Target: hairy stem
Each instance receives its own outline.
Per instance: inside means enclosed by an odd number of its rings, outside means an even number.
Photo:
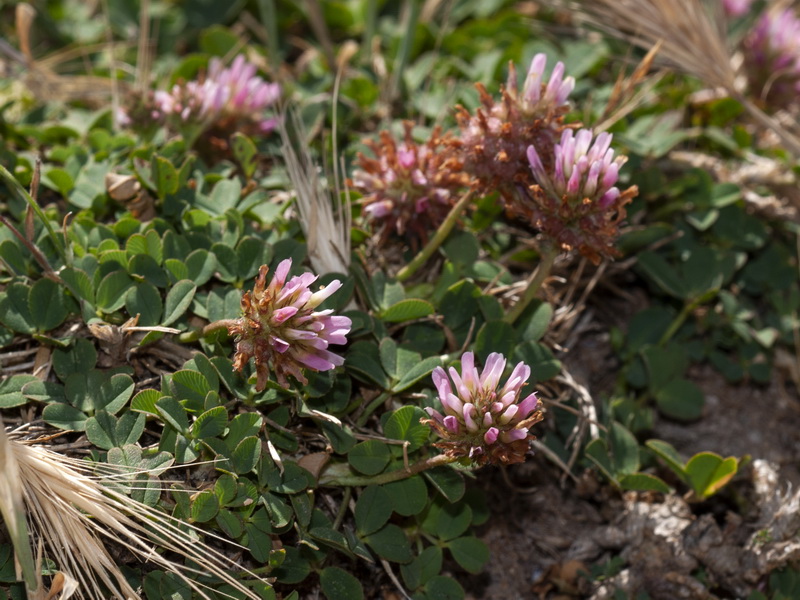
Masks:
[[[337,463],[325,469],[320,476],[319,482],[320,486],[328,486],[332,487],[380,485],[408,478],[429,469],[449,464],[459,459],[442,454],[433,456],[412,464],[407,467],[373,476],[364,476],[356,474],[347,463]]]
[[[554,247],[547,247],[542,253],[540,262],[523,295],[505,316],[504,320],[509,323],[514,323],[524,311],[530,303],[537,295],[542,285],[551,272],[555,259],[559,255],[559,250]]]
[[[190,343],[198,340],[216,331],[223,329],[227,330],[230,326],[234,325],[237,321],[233,319],[222,319],[208,324],[201,328],[195,329],[181,334],[177,336],[177,341],[181,343]]]
[[[433,237],[423,249],[416,255],[412,261],[397,273],[396,279],[401,282],[405,281],[411,277],[433,254],[442,244],[446,239],[452,230],[458,218],[470,201],[474,192],[470,190],[463,195],[452,209]]]

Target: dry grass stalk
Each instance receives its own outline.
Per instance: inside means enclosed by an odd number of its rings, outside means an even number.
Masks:
[[[36,13],[35,9],[23,1],[15,6],[15,25],[20,42],[22,61],[26,68],[24,83],[34,96],[45,101],[55,100],[60,101],[82,100],[87,101],[103,101],[108,99],[112,92],[112,80],[106,77],[58,75],[53,69],[56,65],[80,56],[84,56],[88,52],[107,50],[111,47],[107,44],[101,44],[90,47],[68,48],[41,59],[35,60],[31,52],[30,36]],[[15,59],[19,58],[4,48],[3,52]]]
[[[649,78],[647,76],[651,69],[654,60],[660,49],[662,44],[659,42],[650,49],[628,78],[623,70],[621,71],[616,81],[610,97],[597,125],[593,126],[593,130],[597,133],[608,130],[614,124],[623,118],[641,105],[645,98],[661,79],[661,75],[656,75]]]
[[[194,579],[193,575],[214,576],[245,597],[255,600],[261,597],[229,573],[229,569],[242,569],[234,561],[199,541],[198,531],[191,526],[129,497],[107,483],[117,477],[132,477],[138,474],[105,464],[100,467],[102,477],[93,476],[93,463],[71,459],[42,447],[8,439],[0,426],[0,459],[6,459],[0,465],[4,470],[0,479],[0,507],[5,504],[5,492],[10,482],[19,482],[33,542],[46,548],[66,576],[65,586],[69,587],[71,578],[76,581],[75,598],[106,600],[110,597],[124,600],[141,598],[128,583],[103,542],[108,541],[123,547],[140,559],[181,578],[199,597],[210,599],[205,586]],[[188,560],[190,565],[179,564],[165,557],[158,550],[173,552]],[[15,552],[24,554],[27,546],[15,538]],[[3,511],[7,525],[13,522]],[[214,597],[227,596],[217,590]],[[69,597],[62,590],[61,599]],[[245,570],[254,580],[258,577]]]
[[[308,147],[305,129],[296,111],[285,108],[281,110],[278,127],[282,141],[282,152],[289,177],[294,188],[302,227],[306,237],[309,256],[315,272],[320,275],[328,273],[347,273],[350,261],[350,244],[351,216],[349,207],[342,202],[342,194],[337,187],[333,200]]]
[[[41,587],[41,577],[33,559],[29,542],[23,499],[23,486],[13,448],[0,419],[0,515],[3,519],[16,552],[18,571],[21,569],[26,586],[30,592]]]
[[[710,87],[723,89],[729,96],[739,101],[758,123],[773,130],[787,149],[800,159],[800,138],[789,131],[738,90],[732,52],[728,43],[725,18],[721,3],[698,0],[584,0],[569,4],[575,11],[611,34],[648,50],[661,43],[660,54],[677,68],[697,77]],[[564,4],[558,0],[550,0],[555,4]]]
[[[678,68],[696,76],[710,86],[733,90],[736,73],[731,62],[732,57],[726,37],[725,20],[721,12],[721,3],[716,9],[715,15],[710,12],[709,5],[701,0],[591,0],[575,4],[576,9],[588,17],[590,21],[620,38],[626,39],[643,48],[650,49],[657,44],[661,44],[660,54]]]

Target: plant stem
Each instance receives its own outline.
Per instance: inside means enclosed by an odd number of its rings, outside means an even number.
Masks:
[[[279,34],[277,12],[275,0],[257,0],[261,20],[267,32],[267,46],[269,54],[269,60],[273,73],[273,77],[278,77],[282,59],[279,42]]]
[[[42,209],[34,199],[22,186],[13,175],[4,167],[0,164],[0,179],[4,182],[11,193],[22,198],[27,204],[36,214],[42,222],[47,231],[55,250],[58,253],[65,265],[70,265],[63,245],[60,243],[55,231]]]
[[[514,323],[524,311],[537,294],[545,280],[549,275],[555,260],[560,251],[555,247],[547,247],[542,253],[540,262],[523,295],[505,316],[504,320],[509,323]]]
[[[399,95],[400,88],[402,81],[402,76],[405,72],[411,49],[414,39],[421,8],[419,0],[406,0],[403,11],[407,20],[405,23],[405,34],[403,35],[397,55],[394,61],[389,100],[392,101]]]
[[[357,420],[356,425],[360,427],[364,426],[364,425],[372,413],[390,397],[390,392],[383,392],[371,402],[364,410]]]
[[[227,329],[231,326],[236,323],[236,319],[222,319],[208,324],[203,327],[183,333],[177,336],[177,341],[181,343],[190,343],[198,340],[220,329]]]
[[[342,523],[346,515],[347,510],[350,499],[352,495],[352,488],[348,487],[344,491],[343,499],[342,499],[340,507],[335,519],[333,526],[333,530],[338,530]]]
[[[365,64],[369,65],[372,58],[371,53],[372,45],[372,41],[375,35],[378,12],[378,0],[367,0],[364,34],[362,40],[362,59]]]
[[[332,487],[380,485],[405,479],[426,470],[456,462],[457,458],[441,454],[426,458],[407,467],[373,476],[364,476],[355,474],[347,463],[337,463],[325,469],[320,476],[319,485]]]
[[[453,228],[459,216],[472,198],[473,191],[471,189],[463,195],[452,209],[433,237],[423,249],[416,255],[412,261],[397,273],[396,278],[398,281],[402,282],[410,278],[432,255],[442,244],[446,239]]]

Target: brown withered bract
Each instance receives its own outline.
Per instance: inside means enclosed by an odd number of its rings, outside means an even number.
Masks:
[[[363,212],[375,226],[380,240],[384,242],[394,235],[407,239],[414,248],[428,241],[429,236],[445,219],[462,189],[470,185],[472,179],[464,171],[460,156],[455,152],[449,134],[442,135],[440,127],[435,128],[427,142],[419,144],[414,141],[412,133],[413,123],[405,121],[403,141],[399,142],[387,131],[380,132],[378,141],[368,140],[364,142],[372,151],[374,159],[358,153],[358,167],[349,183],[363,194]]]

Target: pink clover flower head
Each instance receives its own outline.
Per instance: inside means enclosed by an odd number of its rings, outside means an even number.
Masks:
[[[253,291],[244,292],[241,300],[242,316],[228,327],[230,335],[236,336],[236,352],[234,358],[234,369],[241,372],[250,359],[254,357],[257,377],[256,392],[265,388],[271,369],[280,385],[288,387],[288,374],[304,384],[308,382],[302,370],[325,371],[342,365],[345,359],[327,349],[330,344],[345,344],[352,324],[348,317],[334,315],[331,309],[317,310],[320,304],[343,285],[337,279],[314,292],[311,287],[318,277],[308,272],[287,280],[292,261],[286,258],[278,266],[271,281],[266,283],[268,268],[265,264],[260,268]]]
[[[443,413],[433,408],[425,408],[431,418],[422,420],[429,424],[444,441],[435,444],[451,456],[471,458],[476,463],[510,464],[524,461],[529,448],[529,441],[534,438],[528,432],[531,426],[543,418],[535,392],[525,395],[523,389],[531,373],[531,368],[522,362],[517,364],[505,383],[502,378],[506,365],[506,359],[500,353],[493,353],[488,356],[482,372],[476,367],[474,354],[468,351],[461,358],[461,372],[450,366],[448,372],[438,366],[432,373],[433,382],[443,409]]]
[[[621,193],[616,186],[620,168],[628,159],[623,156],[614,157],[614,150],[610,148],[612,135],[604,132],[593,138],[592,130],[582,129],[576,133],[570,129],[563,131],[560,143],[554,146],[554,160],[552,173],[548,173],[535,147],[529,146],[527,154],[535,180],[542,187],[559,198],[565,197],[574,202],[596,202],[603,209],[608,208]]]
[[[596,264],[603,258],[617,255],[613,245],[618,235],[618,225],[625,216],[625,206],[638,192],[635,185],[622,192],[617,186],[620,168],[628,158],[616,155],[611,147],[612,135],[604,132],[595,137],[590,129],[572,130],[567,128],[562,134],[560,142],[554,145],[550,154],[545,155],[532,145],[528,147],[527,154],[530,170],[536,183],[530,187],[530,196],[523,207],[542,234],[558,247],[568,251],[576,249]]]
[[[384,241],[392,235],[409,238],[416,244],[427,242],[429,233],[434,230],[444,221],[460,190],[469,184],[469,177],[461,171],[459,162],[453,159],[444,144],[438,128],[433,131],[429,140],[423,144],[418,144],[412,137],[412,122],[404,122],[405,135],[402,141],[398,141],[387,131],[382,131],[377,141],[364,141],[375,157],[358,154],[358,167],[353,174],[351,185],[362,194],[362,213]]]
[[[775,108],[784,108],[789,105],[797,103],[800,92],[800,19],[790,7],[783,10],[765,10],[750,33],[744,40],[744,65],[750,86],[756,96]]]
[[[753,0],[722,0],[723,9],[729,17],[738,17],[747,13],[750,9]]]
[[[280,98],[281,90],[279,84],[266,81],[256,74],[257,67],[247,61],[243,55],[238,55],[229,67],[225,67],[220,59],[212,58],[205,76],[191,81],[175,84],[170,90],[156,90],[145,101],[147,105],[146,113],[152,123],[162,124],[166,122],[178,126],[186,124],[220,128],[224,130],[240,128],[247,132],[265,134],[274,130],[277,125],[276,116],[267,114]]]
[[[278,101],[280,94],[280,85],[268,82],[256,75],[257,67],[246,60],[243,55],[238,55],[229,67],[224,67],[222,61],[216,57],[211,59],[205,80],[193,89],[198,101],[202,107],[201,116],[209,116],[214,119],[227,116],[236,117],[247,117],[263,126],[265,122],[273,123],[275,119],[265,117],[263,113]]]
[[[472,111],[458,106],[456,116],[462,137],[454,144],[461,156],[465,171],[475,178],[479,190],[484,193],[499,192],[509,209],[513,212],[519,199],[518,185],[526,186],[532,180],[526,152],[531,145],[549,154],[560,131],[564,129],[563,118],[569,108],[568,98],[575,86],[575,78],[565,75],[565,65],[560,62],[556,63],[549,78],[545,78],[547,59],[545,54],[539,53],[532,59],[521,92],[518,87],[516,70],[513,63],[509,63],[509,75],[498,99],[490,95],[482,84],[477,85],[481,106]]]
[[[564,78],[565,66],[560,60],[554,67],[549,80],[545,83],[543,78],[547,60],[547,55],[538,52],[534,57],[529,68],[524,84],[523,91],[521,96],[523,111],[527,113],[542,112],[554,112],[567,105],[568,98],[575,86],[575,80],[572,76]],[[507,84],[507,89],[516,91],[517,87],[515,70],[511,68]]]

